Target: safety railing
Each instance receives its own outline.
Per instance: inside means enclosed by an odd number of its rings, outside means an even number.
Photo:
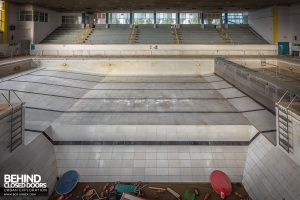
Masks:
[[[219,34],[223,40],[227,43],[233,44],[233,41],[229,34],[226,32],[225,31],[221,25],[220,27],[216,29]]]
[[[92,33],[93,29],[94,28],[87,28],[83,29],[83,31],[79,36],[77,39],[77,43],[79,44],[83,44],[91,33]]]
[[[130,36],[129,35],[128,43],[131,44],[135,44],[136,43],[136,39],[138,30],[138,27],[134,25],[133,25]]]
[[[176,42],[176,44],[181,44],[182,43],[179,35],[176,27],[174,27],[170,30],[172,30],[172,32],[174,39]]]

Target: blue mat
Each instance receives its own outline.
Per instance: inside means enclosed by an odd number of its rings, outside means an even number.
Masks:
[[[72,170],[63,174],[63,175],[58,181],[55,187],[55,189],[56,193],[61,195],[70,193],[76,186],[79,180],[79,176],[77,172],[73,170]]]

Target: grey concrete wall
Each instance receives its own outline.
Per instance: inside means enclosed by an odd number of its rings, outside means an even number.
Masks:
[[[176,55],[184,56],[193,55],[193,56],[216,55],[277,55],[277,46],[268,44],[266,45],[185,45],[181,44],[179,45],[174,44],[168,45],[155,45],[158,47],[156,48],[152,45],[130,45],[132,44],[126,45],[70,45],[40,44],[36,46],[35,50],[31,51],[32,55],[40,54],[52,56],[126,56],[163,56]]]
[[[264,136],[260,135],[249,147],[247,157],[242,183],[249,194],[254,200],[271,200],[275,199],[296,200],[300,200],[300,167],[294,162],[279,148],[272,145]]]
[[[3,185],[3,174],[39,174],[42,178],[42,182],[47,183],[50,195],[53,190],[56,182],[57,173],[56,162],[53,145],[42,135],[40,135],[27,146],[23,145],[18,148],[12,153],[4,160],[0,164],[0,185]]]

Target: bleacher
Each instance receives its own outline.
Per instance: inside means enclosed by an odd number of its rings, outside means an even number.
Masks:
[[[226,32],[228,36],[227,40],[219,33],[214,25],[205,25],[204,28],[199,24],[195,25],[188,25],[181,25],[179,29],[176,29],[180,43],[185,44],[223,44],[227,43],[240,44],[267,44],[267,42],[248,25],[229,25],[227,30],[224,26],[222,32]],[[85,29],[82,29],[81,26],[69,26],[71,27],[63,26],[58,28],[44,39],[41,43],[52,44],[79,44],[84,42],[86,44],[129,44],[129,39],[133,30],[128,24],[124,25],[113,24],[108,28],[104,25],[96,25],[92,32],[84,35]],[[152,24],[135,26],[137,31],[133,38],[134,42],[132,43],[141,44],[177,44],[176,36],[172,35],[176,32],[172,31],[171,25],[157,25],[156,29]]]
[[[205,25],[203,30],[203,28],[198,24],[192,25],[188,24],[190,25],[181,25],[180,29],[177,30],[178,33],[181,39],[182,44],[222,44],[226,42],[221,38],[214,25]]]
[[[96,25],[96,26],[92,33],[88,38],[85,43],[88,44],[128,44],[128,41],[132,30],[128,24],[122,25],[124,24],[120,25],[114,24],[116,25],[110,25],[109,29],[108,27],[107,29],[105,25]]]
[[[171,25],[157,25],[156,29],[152,24],[150,25],[146,24],[148,25],[140,25],[138,26],[137,39],[136,43],[139,44],[172,44],[176,43],[172,34]]]
[[[51,44],[76,44],[80,43],[80,39],[83,33],[84,29],[79,26],[69,26],[71,27],[66,26],[62,26],[60,27],[59,27],[45,38],[42,42],[42,43]]]
[[[235,24],[233,25],[228,25],[228,29],[224,29],[226,33],[228,33],[229,36],[234,44],[267,44],[267,42],[258,34],[248,25],[239,25]]]

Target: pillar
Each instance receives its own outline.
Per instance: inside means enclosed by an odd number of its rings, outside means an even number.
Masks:
[[[272,10],[273,22],[273,40],[274,44],[277,44],[279,40],[278,25],[278,8],[277,6],[273,6]]]
[[[134,17],[133,12],[130,12],[130,28],[132,28],[134,24]]]
[[[156,28],[157,22],[157,18],[156,11],[154,11],[154,28]]]
[[[180,28],[180,14],[178,11],[176,14],[176,27],[179,28]]]
[[[2,25],[1,23],[2,39],[2,44],[6,44],[7,42],[8,37],[7,22],[7,3],[4,1],[1,2],[2,6],[2,13],[1,17]]]
[[[225,12],[224,15],[224,19],[225,29],[228,29],[228,12]]]
[[[202,13],[204,12],[200,13],[201,22],[201,26],[204,30],[204,13]]]
[[[106,17],[105,16],[106,24],[106,28],[109,28],[109,13],[105,13]]]

